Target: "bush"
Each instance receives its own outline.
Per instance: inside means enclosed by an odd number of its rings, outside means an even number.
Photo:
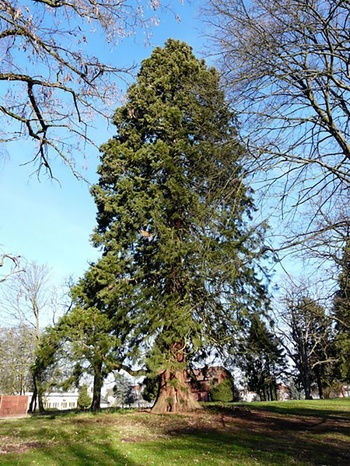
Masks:
[[[85,385],[83,385],[80,390],[79,392],[79,396],[77,402],[79,408],[84,410],[90,408],[92,401],[91,397],[88,394],[87,386]]]
[[[144,399],[148,402],[153,402],[157,398],[159,383],[158,377],[146,377],[143,382],[144,389],[142,395]]]
[[[210,391],[210,396],[212,401],[217,401],[226,402],[233,401],[234,395],[233,383],[232,382],[229,378],[226,378],[220,383],[212,387]]]

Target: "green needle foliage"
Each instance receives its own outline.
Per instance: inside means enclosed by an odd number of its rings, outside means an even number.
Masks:
[[[119,312],[118,325],[128,327],[128,338],[122,343],[129,347],[129,359],[147,365],[150,371],[163,376],[163,387],[167,387],[167,401],[160,410],[181,410],[176,404],[181,397],[184,410],[189,408],[188,399],[181,376],[189,362],[199,351],[231,342],[236,331],[238,320],[251,311],[261,311],[265,304],[265,290],[255,273],[254,264],[260,254],[262,229],[250,229],[248,225],[254,208],[250,192],[244,183],[244,149],[237,140],[235,117],[220,88],[218,72],[196,58],[187,44],[169,39],[164,48],[156,48],[149,59],[143,61],[136,83],[129,88],[125,105],[117,109],[114,116],[116,136],[103,145],[98,183],[91,189],[98,209],[97,227],[93,236],[94,245],[102,250],[103,256],[95,268],[99,270],[99,283],[103,285],[99,293],[107,313]]]
[[[78,407],[85,410],[89,408],[91,405],[92,400],[88,393],[88,388],[86,384],[83,384],[79,392],[78,400],[77,401]]]
[[[349,361],[350,355],[350,239],[347,237],[340,263],[340,273],[338,279],[338,289],[335,296],[333,306],[333,313],[336,323],[335,333],[336,337],[335,340],[337,353],[339,356],[339,365],[338,369],[339,373],[339,378],[344,381],[349,382],[350,380],[350,365]]]
[[[248,390],[255,391],[259,396],[261,401],[270,401],[277,400],[277,381],[285,368],[285,358],[280,339],[274,334],[273,329],[265,322],[261,318],[260,314],[255,314],[251,316],[250,325],[246,336],[237,347],[236,362],[244,374],[247,381]]]
[[[230,378],[226,378],[220,383],[212,387],[210,391],[210,395],[211,401],[218,402],[229,402],[233,401],[234,397],[234,389],[233,382]]]

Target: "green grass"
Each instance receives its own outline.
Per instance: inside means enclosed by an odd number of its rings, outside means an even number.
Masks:
[[[285,415],[310,416],[322,417],[338,419],[344,418],[350,420],[350,398],[343,398],[339,399],[317,400],[295,400],[267,402],[243,403],[233,403],[229,404],[221,403],[208,403],[208,409],[221,409],[220,408],[234,410],[238,407],[247,407],[256,409]]]
[[[22,419],[0,420],[0,466],[26,465],[59,466],[70,465],[93,466],[125,466],[167,466],[180,465],[184,466],[259,465],[273,466],[296,465],[350,465],[350,400],[287,401],[282,403],[220,404],[207,404],[202,411],[193,415],[158,415],[134,412],[104,412],[94,415],[90,413],[59,413]]]

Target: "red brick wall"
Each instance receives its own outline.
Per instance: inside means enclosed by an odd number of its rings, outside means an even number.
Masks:
[[[28,409],[28,396],[20,396],[0,395],[0,417],[22,416],[26,414]]]

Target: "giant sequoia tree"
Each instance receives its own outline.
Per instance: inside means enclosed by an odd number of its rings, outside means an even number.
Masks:
[[[97,226],[93,238],[95,246],[102,248],[104,269],[110,262],[110,269],[116,271],[112,281],[110,276],[104,283],[105,290],[104,299],[108,301],[108,292],[125,310],[120,325],[129,324],[130,358],[141,363],[159,377],[160,385],[155,411],[183,411],[198,408],[186,385],[186,369],[193,356],[216,345],[232,340],[238,316],[262,306],[264,287],[260,284],[253,267],[255,259],[259,254],[261,235],[257,228],[250,230],[247,226],[253,207],[250,191],[245,187],[242,163],[245,149],[237,142],[234,117],[219,86],[218,73],[194,57],[190,47],[180,41],[168,40],[164,48],[156,48],[149,59],[143,61],[136,83],[129,88],[125,105],[117,109],[114,118],[116,136],[103,146],[98,183],[91,189],[98,209]]]

